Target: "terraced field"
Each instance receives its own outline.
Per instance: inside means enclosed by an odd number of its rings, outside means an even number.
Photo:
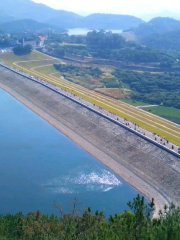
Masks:
[[[18,61],[15,60],[13,63],[12,59],[14,59],[15,59],[12,53],[0,54],[0,60],[6,63],[32,75],[38,77],[59,87],[84,99],[115,114],[128,120],[151,132],[159,135],[163,138],[165,138],[171,142],[180,146],[180,126],[174,123],[139,109],[124,102],[110,98],[94,91],[84,88],[78,85],[72,83],[60,78],[60,74],[52,66],[55,61],[57,63],[61,61],[39,53],[35,52],[35,56],[30,56],[29,59],[18,59]]]

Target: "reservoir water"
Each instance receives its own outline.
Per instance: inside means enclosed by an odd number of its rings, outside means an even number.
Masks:
[[[55,211],[52,207],[53,202],[58,204],[63,203],[66,212],[70,207],[69,202],[72,202],[75,197],[84,204],[80,207],[84,209],[90,206],[94,210],[99,210],[104,211],[106,215],[123,212],[127,208],[127,202],[137,195],[137,191],[125,182],[101,163],[70,140],[29,109],[2,90],[0,88],[0,214],[23,212],[26,213],[39,210],[45,213],[49,214]]]

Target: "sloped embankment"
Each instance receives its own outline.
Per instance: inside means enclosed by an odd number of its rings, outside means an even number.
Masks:
[[[179,159],[163,150],[119,126],[79,105],[60,95],[42,86],[1,67],[0,68],[0,87],[4,89],[55,127],[110,168],[125,180],[145,195],[149,199],[154,197],[157,204],[158,208],[162,208],[164,203],[168,200],[180,204],[180,191],[179,187],[180,183],[180,168]]]

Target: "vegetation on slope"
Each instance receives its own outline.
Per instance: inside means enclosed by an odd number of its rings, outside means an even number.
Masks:
[[[139,25],[139,24],[143,22],[142,20],[136,17],[127,15],[101,14],[93,14],[87,17],[83,17],[75,13],[62,10],[56,10],[47,6],[43,4],[39,4],[29,0],[0,0],[0,8],[2,11],[11,15],[17,19],[31,19],[37,21],[54,25],[59,27],[66,28],[82,27],[91,28],[95,28],[99,29],[103,28],[108,29],[113,29],[118,28],[122,29],[126,28],[135,27]]]
[[[47,6],[43,4],[39,4],[29,0],[15,0],[17,1],[11,0],[1,0],[0,3],[0,9],[6,13],[8,13],[15,17],[17,19],[31,19],[40,22],[47,23],[58,26],[59,27],[71,27],[75,26],[76,22],[83,17],[80,16],[80,15],[70,12],[62,10],[56,10]]]
[[[147,205],[145,205],[144,198],[138,195],[133,201],[128,203],[131,210],[131,212],[126,211],[120,215],[110,216],[108,221],[102,213],[97,211],[94,216],[89,208],[82,213],[79,209],[79,203],[76,199],[73,203],[73,208],[70,214],[63,213],[62,207],[55,205],[60,214],[60,217],[43,215],[38,211],[37,213],[29,213],[26,217],[21,213],[16,214],[15,216],[8,214],[5,216],[0,216],[0,239],[8,240],[12,239],[14,240],[19,239],[38,240],[40,239],[63,240],[89,240],[93,239],[100,240],[145,240],[180,240],[180,209],[172,205],[169,209],[166,205],[163,211],[159,211],[159,219],[151,219],[154,206],[153,200]]]
[[[146,48],[138,45],[134,43],[125,41],[125,40],[121,35],[117,34],[108,35],[102,30],[98,32],[96,31],[89,32],[86,36],[67,36],[57,37],[57,35],[51,35],[53,36],[47,40],[49,44],[47,48],[50,52],[54,51],[57,55],[59,51],[62,57],[65,54],[77,54],[82,56],[89,56],[111,60],[122,61],[128,63],[138,63],[145,62],[143,63],[156,62],[161,63],[168,62],[173,63],[173,56],[169,56],[166,52],[154,50],[150,48]],[[73,43],[68,45],[66,45],[61,43],[64,42]],[[50,44],[52,41],[52,45]]]
[[[148,36],[152,34],[158,33],[162,33],[179,29],[180,27],[180,21],[176,20],[172,18],[164,17],[159,17],[151,19],[148,23],[144,23],[140,24],[137,28],[132,29],[133,32],[140,38],[140,37],[144,37]]]
[[[68,80],[81,85],[84,87],[91,89],[93,89],[99,87],[103,87],[103,85],[101,82],[101,81],[104,77],[103,76],[103,72],[98,67],[77,65],[63,64],[54,64],[54,68],[59,72]]]
[[[180,30],[173,30],[175,31],[171,31],[164,33],[160,33],[154,34],[145,38],[141,39],[141,43],[152,48],[160,50],[177,50],[177,52],[180,48],[180,40],[179,42],[180,36]]]
[[[8,14],[1,10],[0,11],[0,23],[11,21],[15,20],[14,19],[14,17]]]
[[[147,73],[149,72],[140,73],[133,71],[124,70],[116,69],[113,74],[118,79],[120,83],[124,83],[125,85],[129,86],[132,91],[133,89],[133,93],[131,97],[131,98],[135,100],[146,102],[154,104],[161,104],[165,106],[171,107],[180,108],[180,74],[179,72],[173,73],[155,74]]]
[[[25,19],[21,20],[17,20],[8,22],[1,23],[0,25],[0,29],[3,29],[5,32],[10,33],[23,32],[28,31],[33,32],[46,28],[54,28],[56,27],[43,23],[39,22],[29,19]]]
[[[81,19],[78,23],[78,27],[83,27],[93,29],[123,29],[137,26],[144,21],[139,18],[133,16],[127,15],[109,14],[99,13],[95,13]]]

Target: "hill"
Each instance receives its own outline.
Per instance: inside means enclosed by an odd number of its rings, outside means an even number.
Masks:
[[[14,17],[5,13],[4,11],[0,10],[0,23],[6,22],[14,20]]]
[[[23,19],[25,20],[17,20],[9,22],[4,23],[0,23],[0,29],[1,29],[8,33],[22,32],[29,31],[33,32],[39,30],[46,28],[54,28],[53,26],[43,23],[38,22],[33,20],[27,19]]]
[[[162,33],[175,30],[180,29],[180,21],[176,20],[172,18],[166,17],[167,18],[160,17],[156,17],[158,18],[154,18],[147,23],[143,23],[138,26],[137,28],[132,29],[132,30],[136,35],[138,37],[146,37],[153,34],[158,33]]]
[[[152,18],[161,17],[168,17],[173,18],[179,20],[180,20],[179,12],[177,10],[177,12],[166,10],[164,10],[164,11],[152,13],[144,13],[139,15],[138,17],[139,17],[145,21],[147,21],[147,22],[151,20]]]
[[[141,44],[145,45],[152,48],[160,50],[180,50],[180,40],[179,42],[180,36],[180,27],[179,30],[169,31],[171,32],[153,34],[153,35],[143,38],[140,40]]]
[[[121,29],[133,27],[137,27],[140,23],[144,22],[142,20],[136,17],[127,15],[102,14],[96,13],[98,14],[92,14],[86,17],[81,16],[72,12],[61,10],[56,10],[47,6],[43,4],[36,3],[30,0],[0,0],[0,8],[4,13],[8,13],[8,15],[12,16],[16,19],[31,19],[36,21],[45,23],[57,26],[63,28],[72,28],[79,27],[92,28],[103,29],[101,28],[108,29]]]
[[[143,21],[139,18],[133,16],[127,15],[108,14],[95,13],[85,17],[79,21],[78,26],[79,27],[84,27],[92,29],[124,29],[137,26],[141,23],[143,23]]]
[[[9,14],[13,16],[17,19],[32,19],[39,22],[50,23],[60,27],[74,27],[78,20],[82,18],[80,15],[70,12],[62,10],[56,10],[49,7],[43,4],[36,3],[32,1],[28,0],[1,0],[0,3],[0,9],[4,12]]]

